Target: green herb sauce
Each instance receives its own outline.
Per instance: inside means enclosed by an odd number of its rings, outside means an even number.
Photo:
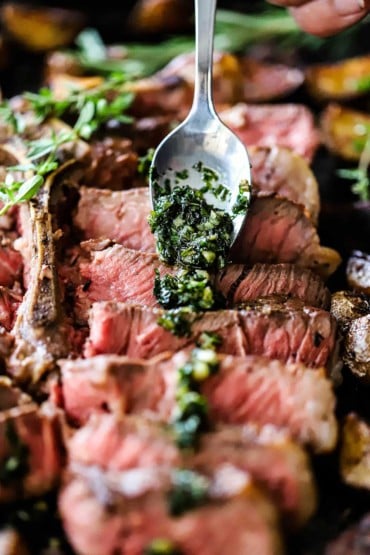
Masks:
[[[176,400],[177,404],[172,421],[172,426],[178,446],[181,448],[193,448],[197,446],[200,434],[209,429],[208,412],[208,407],[206,398],[199,391],[199,387],[205,380],[218,371],[219,365],[218,357],[215,349],[220,343],[220,338],[217,334],[205,332],[201,336],[197,346],[192,352],[189,359],[178,371],[178,377],[176,395]]]
[[[149,217],[149,225],[156,239],[157,250],[161,259],[168,264],[190,268],[217,270],[225,265],[232,240],[233,230],[233,223],[229,214],[207,203],[202,192],[183,185],[177,185],[172,188],[166,187],[159,197],[155,206]]]
[[[180,551],[176,547],[171,541],[165,538],[157,538],[152,541],[144,550],[144,555],[180,555]]]
[[[13,423],[9,422],[6,427],[6,438],[9,444],[10,453],[6,459],[0,464],[0,483],[4,484],[21,479],[26,475],[29,469],[28,459],[29,455],[28,447],[22,442],[17,433]]]
[[[172,488],[168,494],[168,499],[169,511],[172,516],[179,516],[188,511],[201,506],[205,504],[208,500],[209,481],[202,475],[192,471],[184,469],[180,469],[175,471],[174,471],[172,479]]]

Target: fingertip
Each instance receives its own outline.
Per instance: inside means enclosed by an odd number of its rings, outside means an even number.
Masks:
[[[301,29],[309,34],[323,38],[327,38],[340,32],[357,23],[367,15],[369,9],[360,10],[356,13],[348,15],[341,15],[328,9],[321,1],[310,5],[305,5],[298,7],[291,7],[290,12]]]

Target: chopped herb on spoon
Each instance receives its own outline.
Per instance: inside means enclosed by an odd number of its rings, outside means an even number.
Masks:
[[[158,252],[161,259],[168,264],[189,268],[210,269],[219,269],[225,265],[232,240],[233,230],[233,221],[228,213],[207,203],[202,192],[185,185],[177,185],[171,190],[169,186],[157,199],[155,208],[149,216],[149,225],[156,238]]]

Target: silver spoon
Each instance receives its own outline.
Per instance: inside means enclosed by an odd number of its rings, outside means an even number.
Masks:
[[[216,7],[216,0],[195,0],[195,82],[193,103],[189,113],[185,120],[164,138],[156,149],[152,160],[149,183],[152,206],[155,208],[157,191],[167,181],[174,185],[177,172],[181,173],[185,170],[188,177],[186,181],[190,187],[198,188],[204,186],[203,174],[199,167],[210,168],[217,176],[218,183],[224,185],[229,191],[227,198],[221,199],[209,193],[204,196],[208,202],[227,212],[231,215],[242,184],[251,183],[251,170],[247,149],[241,141],[220,119],[215,110],[213,102],[212,85],[214,26]],[[232,243],[234,242],[243,224],[246,213],[233,214],[233,232]],[[248,196],[248,205],[250,198],[250,190],[244,188],[244,195]]]

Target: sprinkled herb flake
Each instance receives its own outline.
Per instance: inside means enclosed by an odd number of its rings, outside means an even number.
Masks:
[[[239,185],[239,192],[232,210],[233,216],[243,215],[246,213],[250,204],[251,196],[251,188],[248,180],[242,180]]]
[[[205,476],[193,471],[185,469],[181,469],[173,471],[172,482],[172,487],[168,494],[168,499],[169,511],[172,516],[181,516],[183,513],[201,506],[208,502],[209,494],[209,481]]]
[[[0,483],[5,484],[13,481],[22,479],[27,473],[29,469],[29,464],[28,460],[29,452],[28,448],[21,440],[12,422],[8,422],[6,426],[6,436],[9,446],[9,455],[0,463]]]
[[[172,541],[165,538],[155,538],[144,550],[144,555],[180,555],[180,551],[176,547]]]
[[[199,392],[199,385],[219,370],[219,360],[216,351],[216,347],[222,342],[217,334],[206,332],[199,339],[198,345],[192,352],[189,359],[178,371],[178,377],[176,395],[176,405],[172,421],[172,426],[178,446],[181,448],[192,448],[196,447],[201,433],[209,429],[208,412],[208,406],[206,398]]]

